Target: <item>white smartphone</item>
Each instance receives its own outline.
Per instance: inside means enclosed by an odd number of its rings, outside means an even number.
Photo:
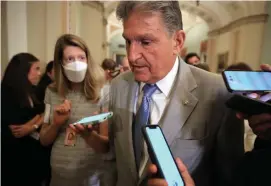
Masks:
[[[226,85],[227,89],[231,92],[266,92],[271,91],[271,72],[255,71],[229,71],[225,70],[227,71],[223,71],[222,75]]]
[[[113,116],[113,112],[105,112],[107,113],[102,113],[100,114],[87,117],[83,118],[80,120],[73,123],[73,125],[80,124],[84,125],[95,124],[100,123],[107,120]]]
[[[147,125],[142,128],[143,135],[148,147],[148,150],[151,161],[156,165],[158,169],[158,173],[157,176],[165,179],[167,182],[169,186],[185,186],[183,179],[175,161],[171,151],[168,145],[164,135],[161,129],[158,125]]]

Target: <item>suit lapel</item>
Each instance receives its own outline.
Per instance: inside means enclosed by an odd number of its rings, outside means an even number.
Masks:
[[[134,77],[133,75],[129,76],[132,78],[128,79],[127,80],[127,81],[129,88],[126,90],[130,90],[128,91],[127,102],[127,108],[129,108],[129,112],[128,116],[123,116],[128,118],[128,122],[125,128],[124,134],[127,134],[127,149],[127,156],[129,164],[130,169],[133,176],[136,181],[138,178],[138,176],[136,168],[134,152],[133,144],[132,133],[133,116],[135,100],[137,95],[138,87],[139,87],[137,82],[134,81]]]
[[[197,86],[196,82],[188,65],[180,60],[179,69],[179,75],[177,76],[171,92],[169,96],[170,96],[170,100],[159,123],[163,130],[165,136],[169,145],[171,145],[174,140],[181,130],[186,121],[193,111],[198,101],[198,99],[192,94],[192,90],[194,90]]]
[[[167,106],[164,111],[159,123],[161,127],[169,145],[171,145],[174,140],[181,130],[186,121],[193,111],[196,105],[197,105],[198,99],[190,92],[197,88],[196,82],[188,65],[181,60],[179,60],[180,62],[178,71],[178,75],[173,85],[170,95],[169,94],[170,99]],[[140,180],[138,185],[140,185],[142,181],[146,178],[148,166],[151,162],[149,158],[147,163],[142,176]]]

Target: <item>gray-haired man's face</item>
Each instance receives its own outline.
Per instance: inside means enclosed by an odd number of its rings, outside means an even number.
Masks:
[[[123,36],[126,41],[127,56],[136,80],[141,82],[150,83],[155,83],[165,77],[170,70],[173,66],[177,55],[180,51],[180,49],[183,44],[184,37],[184,33],[179,34],[173,33],[170,37],[159,13],[148,14],[140,12],[132,12],[127,19],[123,22],[124,30]]]

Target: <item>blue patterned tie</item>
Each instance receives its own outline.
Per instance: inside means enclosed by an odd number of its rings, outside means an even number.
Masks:
[[[150,114],[150,107],[151,97],[153,93],[157,90],[157,86],[155,84],[153,85],[149,84],[145,84],[143,88],[143,93],[144,93],[140,107],[136,114],[135,119],[133,126],[133,140],[135,156],[136,164],[139,171],[140,162],[142,157],[143,147],[143,138],[141,129],[143,125],[144,126],[147,125],[149,120]]]

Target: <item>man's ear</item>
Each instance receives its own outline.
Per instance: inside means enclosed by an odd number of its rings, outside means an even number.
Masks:
[[[185,40],[185,34],[183,30],[178,30],[180,31],[176,31],[174,35],[174,42],[173,51],[175,55],[179,55],[183,47]]]

